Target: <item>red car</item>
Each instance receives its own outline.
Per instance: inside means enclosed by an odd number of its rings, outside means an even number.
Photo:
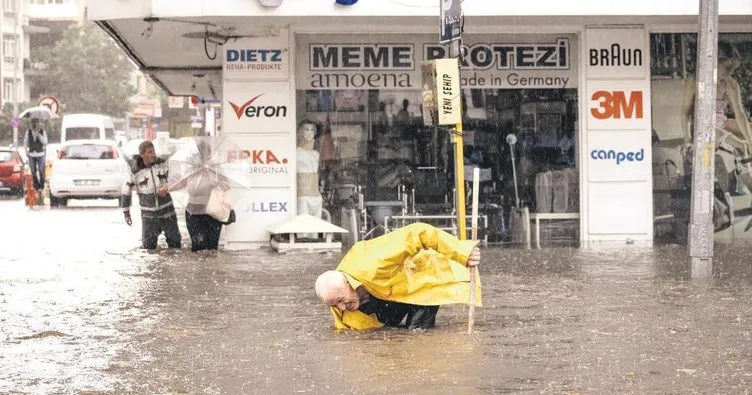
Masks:
[[[23,171],[24,173],[24,163],[20,155],[16,150],[6,147],[0,147],[0,193],[5,193],[9,192],[18,195],[23,196],[24,192]]]

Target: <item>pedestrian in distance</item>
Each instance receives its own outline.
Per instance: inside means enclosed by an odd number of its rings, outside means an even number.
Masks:
[[[37,193],[41,192],[44,188],[45,184],[45,167],[46,149],[48,142],[47,132],[39,125],[39,119],[31,118],[31,128],[27,130],[24,136],[24,144],[29,162],[29,166],[33,181],[33,186]]]

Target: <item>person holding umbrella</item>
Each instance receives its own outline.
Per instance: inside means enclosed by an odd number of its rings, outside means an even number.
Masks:
[[[204,250],[218,250],[222,226],[234,222],[234,214],[226,198],[226,194],[230,187],[230,180],[226,177],[219,164],[212,160],[212,148],[210,142],[205,139],[197,138],[195,146],[196,152],[192,152],[187,161],[180,159],[171,158],[171,165],[176,166],[184,165],[184,174],[178,175],[179,179],[161,189],[161,193],[166,194],[184,189],[186,200],[185,209],[186,226],[190,236],[192,253]],[[178,174],[177,170],[172,174]]]
[[[48,142],[47,132],[39,126],[39,119],[35,118],[31,118],[31,128],[26,130],[24,137],[24,143],[29,161],[30,170],[32,175],[34,188],[38,193],[44,189],[45,177],[45,165],[46,149]]]
[[[46,148],[48,143],[48,139],[46,131],[38,125],[40,120],[49,120],[58,118],[60,117],[47,106],[36,106],[24,110],[19,116],[19,118],[31,120],[31,128],[27,130],[24,136],[24,144],[29,161],[29,165],[32,178],[33,187],[38,195],[36,200],[41,202],[41,192],[44,188],[45,180],[45,166]]]

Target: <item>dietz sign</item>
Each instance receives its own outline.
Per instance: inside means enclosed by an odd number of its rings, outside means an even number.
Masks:
[[[259,48],[228,48],[225,52],[225,70],[230,71],[281,71],[283,66],[284,60],[283,55],[287,53],[287,49]]]

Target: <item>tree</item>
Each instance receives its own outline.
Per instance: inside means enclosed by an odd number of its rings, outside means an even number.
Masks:
[[[135,90],[130,83],[130,74],[135,68],[113,41],[98,27],[90,23],[82,26],[72,25],[53,46],[36,48],[32,53],[32,59],[45,65],[41,75],[33,77],[34,84],[44,92],[57,98],[61,103],[63,113],[75,113],[80,112],[105,114],[122,118],[130,108],[129,97],[134,94]]]

